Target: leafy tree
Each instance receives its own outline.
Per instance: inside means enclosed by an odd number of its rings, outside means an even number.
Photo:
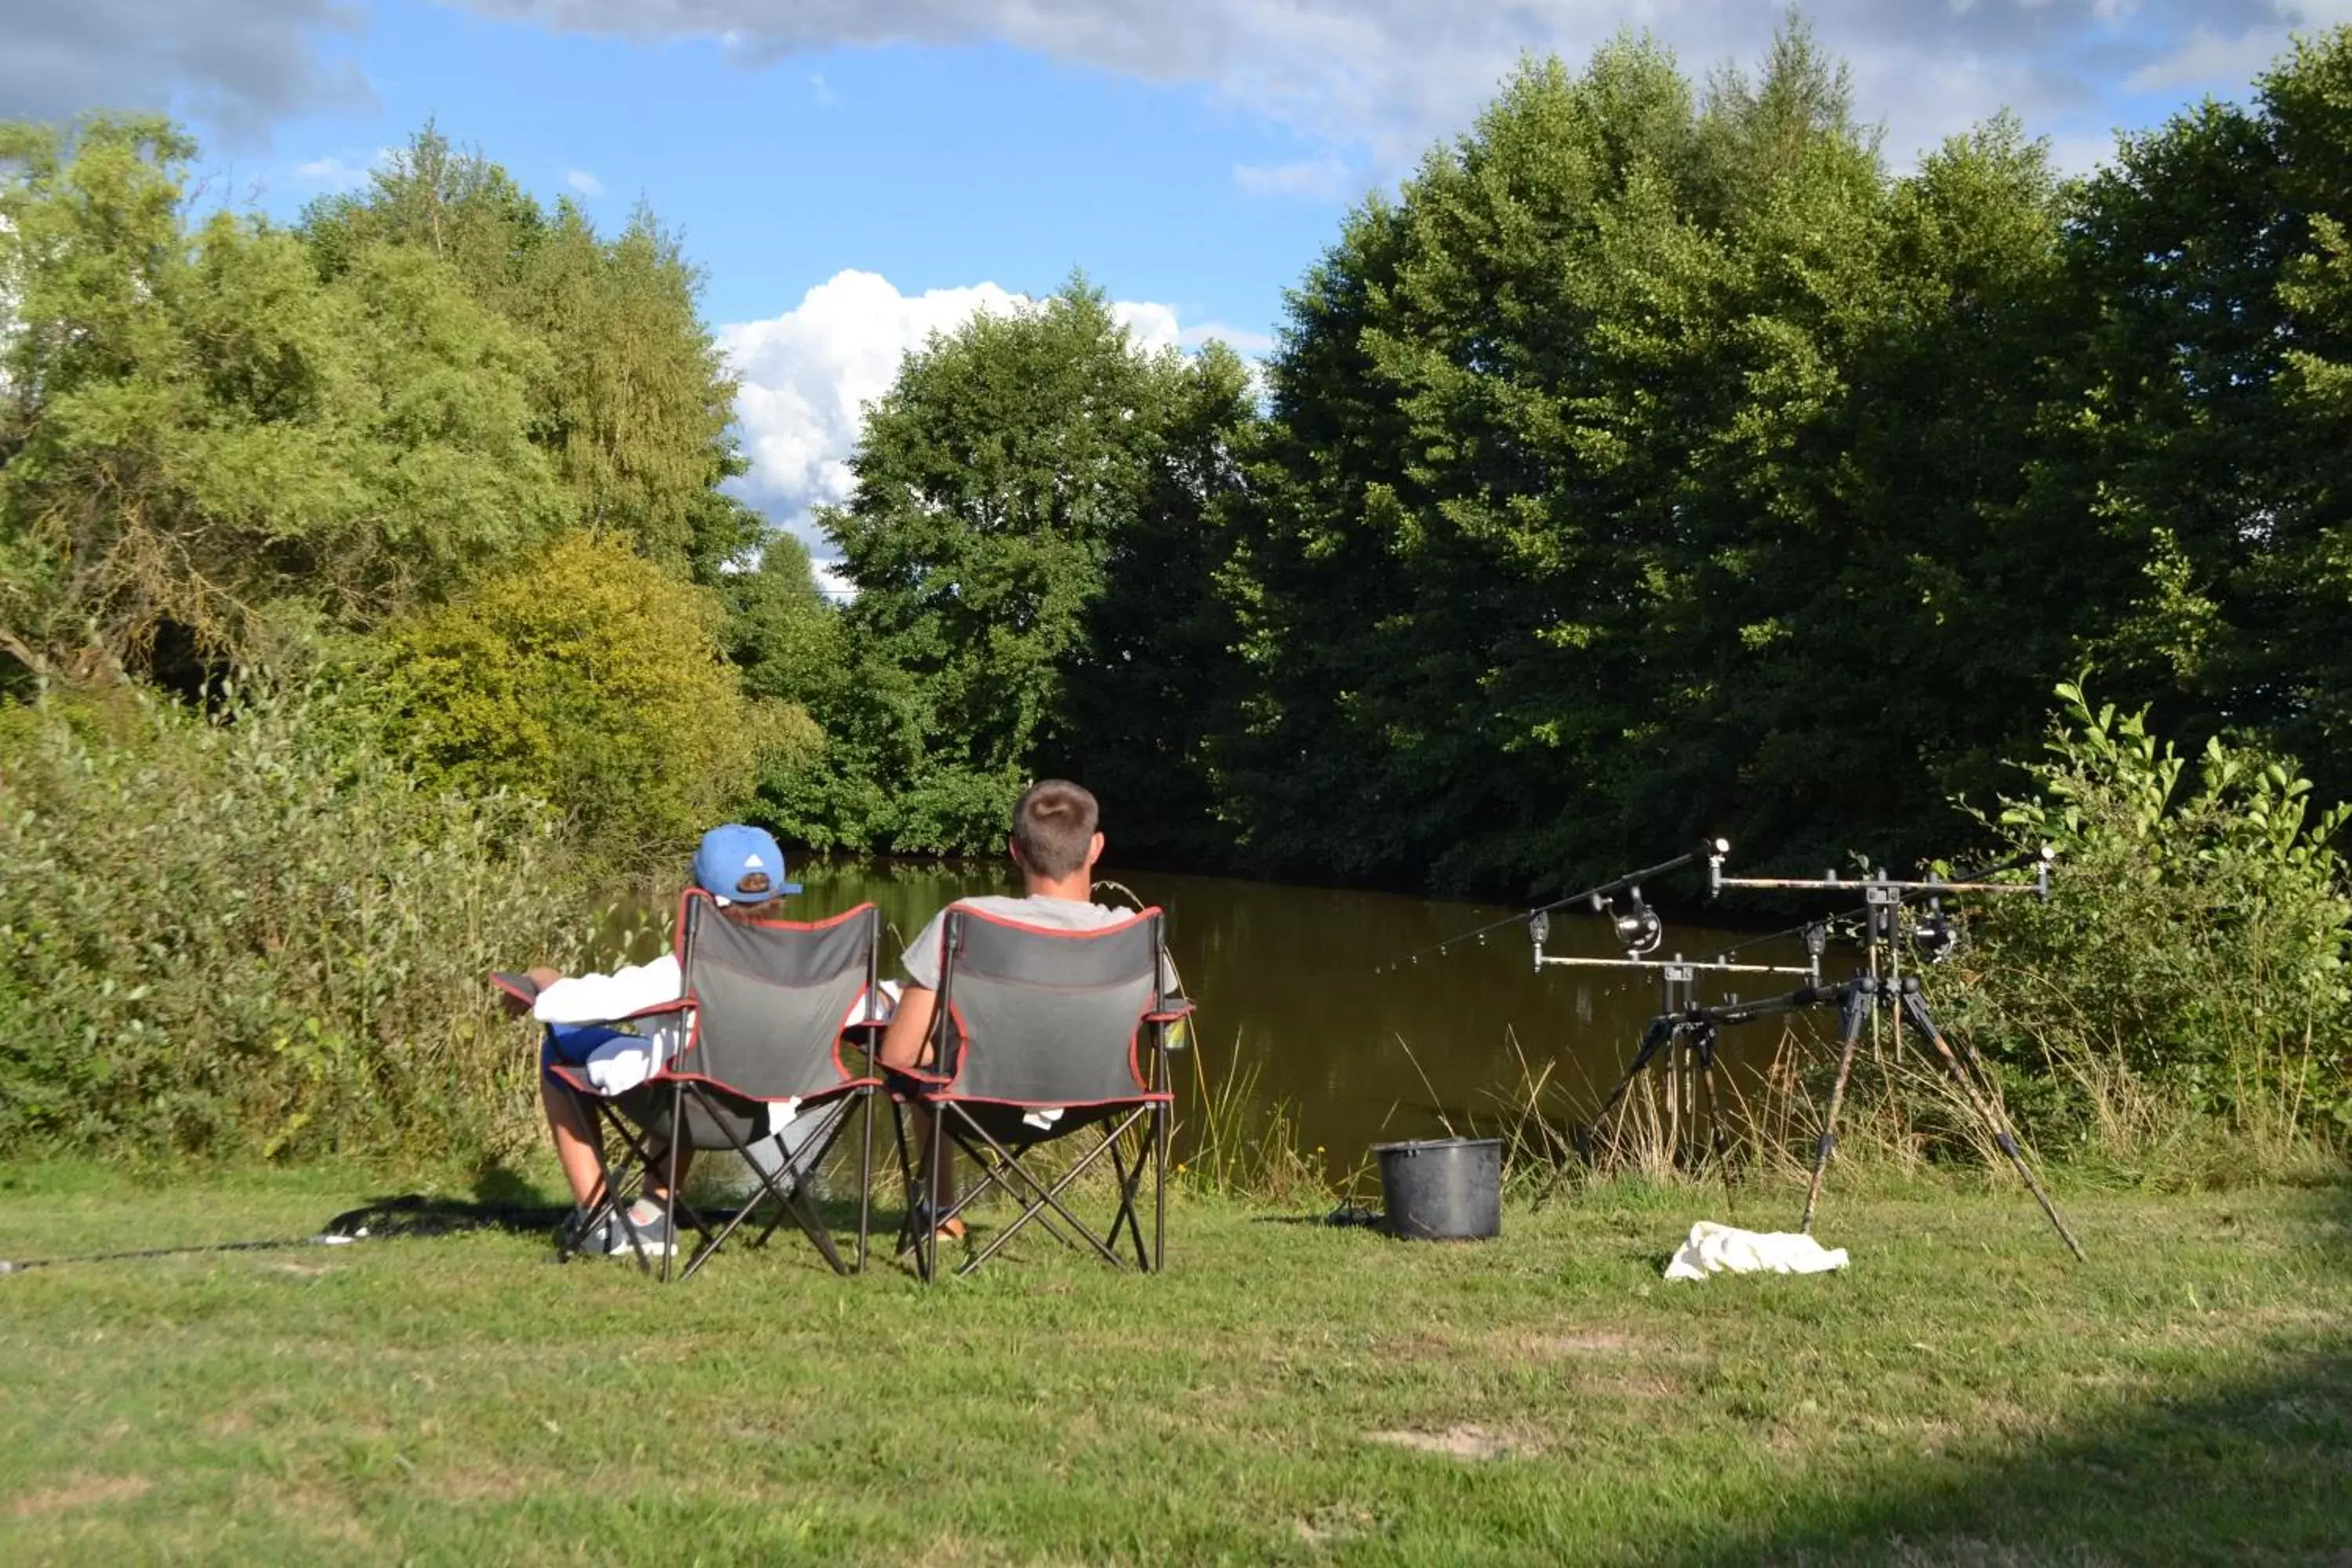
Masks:
[[[796,709],[746,700],[719,643],[720,612],[708,593],[667,574],[611,535],[568,534],[539,557],[446,605],[399,622],[383,634],[390,656],[381,682],[388,725],[429,784],[453,786],[477,796],[508,789],[552,803],[592,846],[635,860],[673,853],[749,799],[768,752],[814,745],[807,718]]]
[[[2036,709],[2074,622],[2034,623],[2062,591],[2035,580],[2055,553],[2021,516],[2044,388],[2037,365],[2054,294],[2059,194],[2038,146],[1999,121],[1891,181],[1850,113],[1843,75],[1792,26],[1754,81],[1727,71],[1702,99],[1657,47],[1620,38],[1573,78],[1556,60],[1529,64],[1457,144],[1433,152],[1394,203],[1369,202],[1295,296],[1225,586],[1241,616],[1242,693],[1217,748],[1223,807],[1262,864],[1478,886],[1555,882],[1718,831],[1781,859],[1937,846],[1959,825],[1939,798],[1951,775],[1986,769]]]
[[[809,552],[796,537],[779,529],[765,535],[756,566],[722,574],[719,586],[728,610],[722,638],[747,695],[803,713],[831,710],[854,700],[843,670],[846,647],[840,612],[826,599],[813,573]],[[837,811],[828,792],[835,781],[823,764],[824,735],[813,722],[793,731],[793,743],[780,746],[766,758],[759,781],[760,809],[795,841],[825,847],[839,841]]]
[[[626,535],[652,558],[687,569],[705,583],[757,542],[757,518],[718,487],[747,469],[730,430],[736,386],[698,311],[702,277],[649,211],[640,207],[619,236],[607,240],[569,199],[549,213],[482,153],[457,150],[430,123],[373,176],[369,191],[323,199],[305,215],[303,232],[331,278],[372,247],[393,246],[427,252],[451,268],[472,297],[546,345],[548,355],[530,385],[537,436],[586,525]]]
[[[2070,447],[2054,475],[2072,503],[2098,521],[2098,551],[2132,571],[2126,602],[2090,646],[2113,683],[2193,744],[2220,731],[2254,734],[2305,758],[2324,795],[2352,792],[2352,487],[2347,487],[2346,368],[2352,361],[2352,321],[2344,238],[2352,210],[2352,31],[2305,40],[2259,79],[2251,105],[2207,103],[2121,145],[2115,163],[2090,181],[2067,249],[2085,324],[2076,374],[2082,390]]]
[[[1132,580],[1177,552],[1231,477],[1220,451],[1244,411],[1242,374],[1229,354],[1139,353],[1099,291],[1078,280],[1032,310],[980,317],[908,360],[889,394],[873,407],[853,467],[858,482],[849,503],[821,517],[858,592],[842,615],[853,668],[819,714],[828,736],[827,778],[811,784],[849,839],[917,850],[971,849],[995,844],[1017,791],[1037,772],[1082,771],[1091,742],[1076,720],[1100,716],[1127,690],[1138,703],[1160,700],[1171,665],[1151,660],[1134,687],[1099,621],[1113,581],[1127,583],[1118,603],[1149,614]],[[1210,584],[1199,572],[1159,585],[1163,625],[1181,625]],[[1119,820],[1150,821],[1145,804],[1111,802]],[[1149,709],[1127,722],[1153,723]]]
[[[830,688],[830,678],[843,655],[841,616],[817,583],[807,546],[791,533],[777,529],[763,536],[757,563],[750,569],[727,574],[719,584],[728,614],[724,636],[729,655],[742,672],[744,689],[753,696],[807,705]]]
[[[0,296],[12,301],[14,322],[0,351],[0,645],[26,665],[144,659],[161,631],[223,654],[250,652],[268,605],[295,600],[361,626],[446,593],[562,526],[572,510],[531,438],[528,386],[547,370],[538,343],[474,302],[426,258],[362,246],[331,283],[321,283],[299,241],[263,222],[217,215],[192,234],[184,225],[181,173],[193,145],[160,121],[96,119],[71,138],[38,126],[0,128]]]

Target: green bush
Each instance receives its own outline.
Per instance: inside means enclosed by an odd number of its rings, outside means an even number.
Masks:
[[[391,656],[383,699],[392,742],[413,755],[425,779],[479,796],[503,788],[549,802],[577,828],[587,846],[618,861],[641,862],[674,855],[752,795],[763,757],[816,749],[815,729],[797,708],[747,700],[718,642],[720,609],[709,594],[666,573],[614,536],[569,534],[535,560],[446,606],[398,623],[384,634]]]
[[[293,1157],[334,1152],[464,1160],[509,1155],[536,1138],[531,1063],[519,1029],[499,1020],[483,976],[491,967],[576,960],[594,923],[543,807],[502,795],[472,802],[424,789],[373,749],[354,743],[335,700],[310,693],[240,694],[211,720],[124,691],[98,703],[52,700],[0,709],[0,1158],[55,1153]]]
[[[2328,842],[2352,815],[2345,806],[2313,815],[2310,787],[2286,762],[2213,740],[2194,768],[2147,730],[2145,714],[2092,708],[2077,686],[2057,689],[2065,707],[2025,799],[2005,802],[1997,828],[2022,854],[2050,844],[2058,857],[2052,900],[2000,900],[1982,912],[1955,978],[1969,1033],[2006,1065],[2012,1098],[2042,1135],[2130,1160],[2218,1118],[2243,1152],[2249,1140],[2338,1138],[2352,1126],[2352,995],[2347,986],[2352,921],[2344,860]]]

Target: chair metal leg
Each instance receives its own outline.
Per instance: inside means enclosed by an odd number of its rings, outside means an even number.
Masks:
[[[655,1160],[649,1137],[642,1137],[613,1106],[600,1100],[592,1104],[592,1114],[599,1129],[597,1155],[604,1196],[591,1215],[592,1221],[609,1215],[620,1218],[640,1271],[651,1275],[653,1266],[635,1228],[626,1223],[621,1190],[640,1170],[650,1177]],[[616,1173],[603,1152],[606,1131],[618,1138],[630,1153]]]
[[[927,1214],[936,1207],[936,1194],[943,1180],[951,1173],[955,1148],[948,1134],[945,1115],[936,1111],[932,1120],[932,1147],[930,1162],[919,1177],[924,1188],[923,1200]],[[932,1213],[932,1223],[927,1226],[927,1249],[925,1255],[925,1281],[936,1281],[942,1229],[950,1215]],[[964,1204],[960,1201],[952,1209],[959,1215]]]
[[[876,1089],[868,1089],[860,1097],[863,1148],[859,1184],[859,1215],[856,1250],[856,1271],[862,1273],[866,1267],[869,1241]]]
[[[828,1105],[815,1114],[814,1133],[799,1158],[782,1157],[772,1173],[761,1168],[751,1152],[761,1140],[748,1140],[739,1135],[716,1106],[704,1098],[703,1103],[754,1178],[755,1188],[722,1227],[709,1235],[678,1278],[689,1279],[748,1218],[762,1194],[774,1200],[778,1212],[751,1245],[760,1245],[790,1217],[838,1274],[852,1272],[843,1261],[808,1194],[808,1187],[838,1141],[848,1109],[846,1100]],[[793,1183],[788,1192],[782,1184]]]
[[[678,1241],[677,1217],[678,1204],[678,1168],[680,1149],[686,1138],[684,1087],[681,1083],[674,1086],[665,1184],[664,1215],[667,1244],[662,1261],[662,1280],[666,1284],[671,1281]]]
[[[1156,1103],[1153,1114],[1153,1138],[1155,1226],[1151,1269],[1155,1274],[1164,1268],[1166,1204],[1166,1173],[1169,1142],[1169,1108],[1165,1102]]]
[[[907,1133],[904,1108],[896,1098],[889,1100],[894,1146],[900,1173],[904,1201],[901,1224],[894,1246],[894,1257],[903,1257],[913,1246],[916,1212],[916,1183]]]
[[[1059,1197],[1113,1145],[1113,1141],[1140,1121],[1145,1110],[1139,1108],[1048,1186],[1011,1160],[1003,1145],[968,1116],[962,1121],[971,1133],[1009,1163],[1005,1175],[983,1166],[983,1173],[1016,1202],[1025,1202],[1024,1212],[960,1268],[959,1274],[970,1274],[996,1253],[1045,1207],[1049,1205],[1104,1258],[1117,1268],[1127,1267],[1116,1250],[1080,1221]],[[1006,1179],[1006,1174],[1018,1175],[1036,1194],[1030,1199]],[[982,1158],[977,1148],[971,1151],[976,1160]]]

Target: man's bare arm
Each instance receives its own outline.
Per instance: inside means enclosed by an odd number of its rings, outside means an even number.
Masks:
[[[929,1034],[936,1008],[936,992],[910,984],[903,988],[881,1045],[881,1058],[886,1066],[900,1069],[928,1065],[930,1058]]]

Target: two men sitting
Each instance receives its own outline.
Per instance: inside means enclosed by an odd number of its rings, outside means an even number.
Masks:
[[[684,977],[674,954],[646,964],[567,979],[546,968],[530,972],[539,988],[530,1013],[549,1027],[544,1067],[558,1060],[583,1068],[596,1089],[615,1093],[640,1082],[679,1047],[675,1014],[640,1036],[613,1026],[631,1013],[680,998]],[[1087,931],[1120,923],[1133,912],[1091,900],[1092,871],[1105,847],[1095,796],[1076,784],[1049,778],[1031,785],[1015,806],[1008,849],[1024,886],[1022,898],[989,896],[958,901],[964,907],[1049,929]],[[707,833],[693,862],[694,884],[713,895],[727,918],[750,921],[778,918],[778,900],[801,889],[783,880],[784,858],[772,836],[756,827],[730,824]],[[907,979],[879,1050],[884,1066],[899,1070],[926,1066],[943,957],[943,910],[908,942],[902,961]],[[542,1100],[560,1162],[576,1203],[574,1224],[601,1206],[603,1178],[595,1117],[576,1089],[542,1070]],[[656,1173],[633,1205],[615,1205],[595,1233],[571,1236],[574,1249],[614,1255],[670,1251],[677,1245],[664,1217],[669,1194]],[[951,1161],[924,1174],[925,1196],[918,1201],[918,1223],[954,1208]],[[913,1110],[928,1148],[928,1112],[919,1104]],[[948,1237],[961,1235],[961,1222],[950,1220],[940,1228]],[[677,1165],[682,1183],[688,1150],[679,1148]]]

